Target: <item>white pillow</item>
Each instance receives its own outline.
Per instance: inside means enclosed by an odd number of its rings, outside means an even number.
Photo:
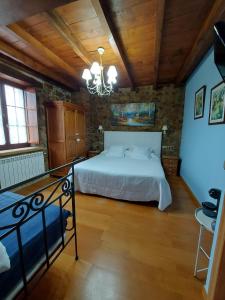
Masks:
[[[105,156],[110,157],[124,157],[125,147],[121,145],[113,145],[115,146],[110,146],[107,150],[105,154]]]
[[[140,159],[147,160],[151,159],[151,152],[152,152],[151,148],[147,147],[132,146],[132,147],[125,152],[125,157],[127,158]]]
[[[10,260],[8,255],[6,251],[6,249],[2,243],[0,241],[0,273],[4,272],[10,269]]]
[[[130,147],[130,150],[140,153],[151,153],[152,151],[152,149],[150,147],[146,146],[138,146],[134,145]]]

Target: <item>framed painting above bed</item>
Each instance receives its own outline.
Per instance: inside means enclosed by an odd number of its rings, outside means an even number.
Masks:
[[[155,103],[128,103],[124,104],[112,104],[111,106],[112,118],[112,123],[111,121],[112,126],[141,126],[141,127],[154,125],[155,117]]]
[[[210,109],[209,112],[209,125],[224,124],[225,122],[225,82],[222,82],[220,83],[211,89]]]
[[[202,86],[195,94],[195,98],[194,113],[194,119],[198,119],[203,117],[204,115],[204,108],[205,98],[206,86]]]

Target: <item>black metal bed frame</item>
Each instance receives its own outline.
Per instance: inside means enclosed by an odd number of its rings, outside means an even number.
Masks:
[[[74,165],[82,161],[83,157],[72,162],[46,172],[27,180],[6,188],[0,189],[0,198],[2,193],[12,190],[42,178],[47,175],[50,175],[62,168],[71,168],[71,172],[65,176],[58,178],[53,182],[46,185],[10,205],[0,209],[0,219],[3,212],[10,211],[11,215],[15,221],[13,224],[7,224],[0,229],[6,231],[0,235],[0,241],[15,231],[16,233],[18,245],[22,279],[22,286],[14,297],[15,297],[24,292],[26,296],[28,289],[28,285],[33,278],[39,273],[41,278],[47,271],[68,244],[74,237],[75,255],[75,259],[78,260],[77,240],[76,223],[75,191],[74,180]],[[21,226],[38,214],[41,214],[42,220],[45,255],[44,262],[42,262],[29,278],[25,268],[23,248],[21,236]],[[48,241],[45,209],[54,203],[58,204],[60,209],[60,223],[61,231],[59,244],[55,246],[53,250],[49,253]],[[71,203],[72,212],[71,210],[72,226],[68,229],[68,222],[65,230],[70,232],[69,237],[65,240],[63,221],[64,223],[63,214],[63,208]],[[51,187],[53,188],[50,194],[44,195],[44,191]],[[40,273],[41,268],[43,270],[41,274]]]

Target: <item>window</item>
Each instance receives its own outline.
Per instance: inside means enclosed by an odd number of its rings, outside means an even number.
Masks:
[[[38,138],[37,112],[36,105],[36,96],[34,90],[23,90],[19,88],[4,84],[1,86],[0,103],[0,149],[5,149],[23,147],[28,146],[32,143],[33,144],[37,144],[39,139]]]
[[[25,111],[25,104],[23,90],[6,85],[4,85],[5,98],[6,102],[7,114],[8,122],[9,138],[10,144],[28,143],[27,132],[26,124]]]
[[[6,142],[5,137],[3,123],[2,113],[1,104],[1,100],[0,103],[0,145],[5,145]]]

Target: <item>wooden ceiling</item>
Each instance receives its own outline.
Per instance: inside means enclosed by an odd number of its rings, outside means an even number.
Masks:
[[[47,1],[35,0],[22,0],[18,1],[8,0],[2,0],[0,4],[0,53],[10,57],[30,68],[72,89],[84,85],[81,76],[83,69],[89,66],[94,60],[99,60],[96,50],[100,45],[106,49],[103,59],[103,66],[116,65],[119,75],[118,86],[123,87],[133,87],[141,85],[168,83],[182,83],[187,77],[213,42],[213,24],[218,20],[224,19],[225,0],[190,0],[186,1],[178,0],[80,0],[76,1],[56,0]],[[0,73],[2,72],[0,63]]]

